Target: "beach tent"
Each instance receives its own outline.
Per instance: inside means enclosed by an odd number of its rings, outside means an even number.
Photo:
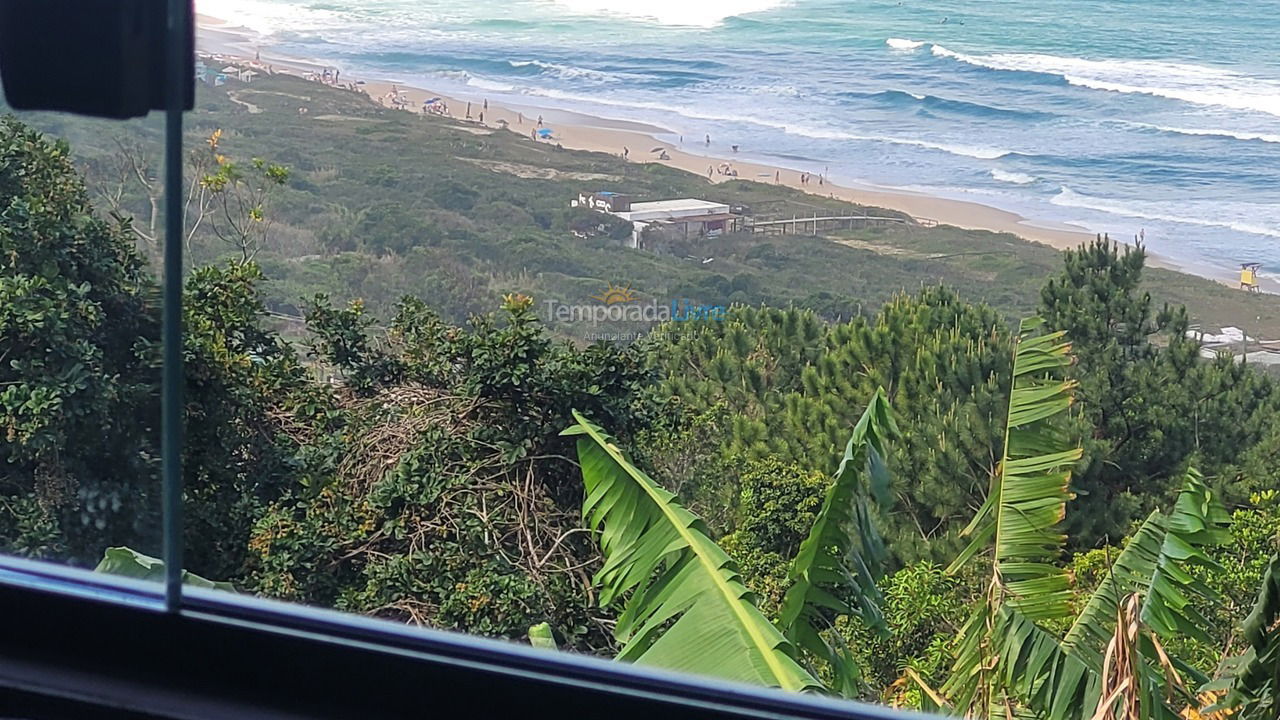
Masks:
[[[241,69],[233,65],[229,65],[221,69],[221,73],[234,74],[238,74]]]
[[[438,97],[434,97],[424,101],[424,105],[431,105],[438,102],[442,99]]]
[[[541,128],[536,131],[536,134],[541,138],[551,138],[553,134],[551,128]]]

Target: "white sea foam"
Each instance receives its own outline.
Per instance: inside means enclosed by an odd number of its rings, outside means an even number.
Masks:
[[[465,86],[496,92],[516,92],[516,86],[476,76],[462,70],[447,70],[431,73],[432,77],[444,79]]]
[[[1211,204],[1204,208],[1205,215],[1200,216],[1178,211],[1188,206],[1185,202],[1174,206],[1168,203],[1128,201],[1099,198],[1078,193],[1064,186],[1050,201],[1054,205],[1092,210],[1136,219],[1161,221],[1205,227],[1224,228],[1243,233],[1280,238],[1280,227],[1273,227],[1250,221],[1229,217],[1214,219],[1215,207]],[[1215,211],[1231,213],[1230,209],[1219,206]]]
[[[300,25],[311,27],[342,21],[342,14],[336,11],[320,10],[298,6],[270,3],[259,0],[196,0],[196,9],[199,13],[222,20],[233,26],[246,28],[261,35],[269,35],[282,30],[296,29]]]
[[[736,124],[747,124],[779,130],[788,134],[817,139],[872,142],[917,147],[970,158],[989,160],[997,159],[1013,154],[1013,150],[932,141],[921,139],[890,136],[856,134],[835,128],[808,126],[790,122],[752,116],[703,112],[688,108],[659,103],[615,99],[599,96],[591,96],[550,89],[529,89],[521,90],[526,94],[546,97],[578,103],[642,110],[650,110],[676,114],[691,119],[715,121]]]
[[[515,86],[500,82],[472,76],[467,81],[468,86],[495,92],[511,92],[516,90]]]
[[[850,139],[864,140],[911,146],[940,151],[955,155],[979,159],[997,159],[1013,154],[1011,150],[981,146],[973,146],[934,142],[922,140],[880,136],[858,136]]]
[[[509,63],[514,67],[535,67],[549,74],[562,79],[573,80],[589,80],[599,82],[617,83],[636,78],[628,78],[618,74],[586,68],[564,65],[536,60],[512,61]]]
[[[1269,143],[1280,143],[1280,134],[1257,133],[1216,129],[1202,129],[1169,127],[1156,125],[1149,125],[1140,123],[1133,124],[1143,126],[1164,132],[1196,136],[1209,136],[1230,138],[1245,141],[1259,141]]]
[[[886,45],[894,50],[907,51],[915,50],[925,45],[927,43],[907,39],[897,38],[887,38]]]
[[[619,16],[633,20],[656,22],[661,25],[695,27],[714,27],[729,18],[774,9],[788,4],[788,0],[650,0],[643,3],[603,3],[598,0],[552,0],[555,4],[574,13],[583,14]]]
[[[998,53],[986,55],[963,54],[934,43],[930,49],[933,55],[976,66],[1007,71],[1020,71],[1056,75],[1073,85],[1126,94],[1145,94],[1190,103],[1280,116],[1280,79],[1255,77],[1229,70],[1192,64],[1149,60],[1097,60],[1028,53]]]
[[[991,177],[997,181],[1019,185],[1025,185],[1034,183],[1038,180],[1033,176],[1023,173],[1006,171],[998,168],[992,168],[990,172]]]

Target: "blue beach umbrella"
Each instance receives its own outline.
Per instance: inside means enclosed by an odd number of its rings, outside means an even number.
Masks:
[[[552,136],[552,130],[549,128],[541,128],[536,131],[538,136],[544,138],[548,138]]]

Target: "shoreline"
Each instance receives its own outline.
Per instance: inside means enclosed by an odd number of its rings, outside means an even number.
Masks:
[[[808,194],[901,212],[927,225],[936,224],[1012,235],[1061,250],[1072,249],[1100,234],[1079,226],[1035,219],[980,203],[885,187],[841,185],[824,181],[816,187],[817,177],[810,175],[808,183],[801,183],[802,171],[780,165],[738,160],[735,155],[715,152],[702,142],[672,143],[658,137],[676,133],[656,125],[628,120],[611,119],[541,104],[489,103],[480,93],[478,101],[435,92],[428,89],[368,77],[344,76],[344,82],[350,77],[375,101],[390,108],[389,99],[396,96],[411,103],[406,112],[419,113],[424,101],[435,98],[449,109],[447,117],[495,132],[503,128],[526,135],[538,129],[538,117],[543,118],[543,126],[554,130],[552,141],[568,149],[600,152],[620,156],[626,152],[628,162],[658,163],[699,175],[715,183],[738,179],[779,184]],[[258,51],[254,31],[207,15],[197,15],[197,47],[200,52],[253,61]],[[1148,265],[1205,278],[1232,287],[1237,285],[1234,274],[1226,269],[1180,262],[1147,251]],[[322,73],[327,66],[319,62],[267,52],[257,62],[274,67],[275,71],[304,76]],[[1263,292],[1280,294],[1280,279],[1261,277]],[[726,164],[737,172],[737,176],[721,175],[716,169]],[[668,158],[662,159],[650,149],[664,148]],[[1114,238],[1127,245],[1129,240]]]

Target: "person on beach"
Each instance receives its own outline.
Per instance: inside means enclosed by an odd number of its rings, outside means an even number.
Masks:
[[[543,125],[543,116],[539,114],[537,121],[537,127],[541,128]]]
[[[625,146],[624,145],[622,156],[624,160],[629,158],[629,149]]]
[[[824,175],[820,175],[819,178],[819,186],[822,186],[824,183]]]
[[[779,183],[780,181],[780,170],[775,170],[775,183]]]
[[[705,145],[709,147],[711,143],[710,138],[708,133],[705,138]]]
[[[530,134],[531,139],[536,143],[538,139],[535,129],[531,129]]]
[[[486,97],[483,101],[483,108],[484,110],[488,110],[488,104],[487,99]]]
[[[522,113],[518,113],[518,124],[522,124],[523,122],[523,115]]]
[[[483,124],[484,122],[484,113],[482,110],[479,114],[478,118],[480,123]]]
[[[713,166],[709,165],[708,168],[708,178],[711,179],[713,175]]]
[[[732,151],[735,153],[739,152],[738,151],[739,146],[735,144],[731,146]]]
[[[471,104],[472,103],[468,102],[466,108],[465,118],[467,119],[471,119]]]

